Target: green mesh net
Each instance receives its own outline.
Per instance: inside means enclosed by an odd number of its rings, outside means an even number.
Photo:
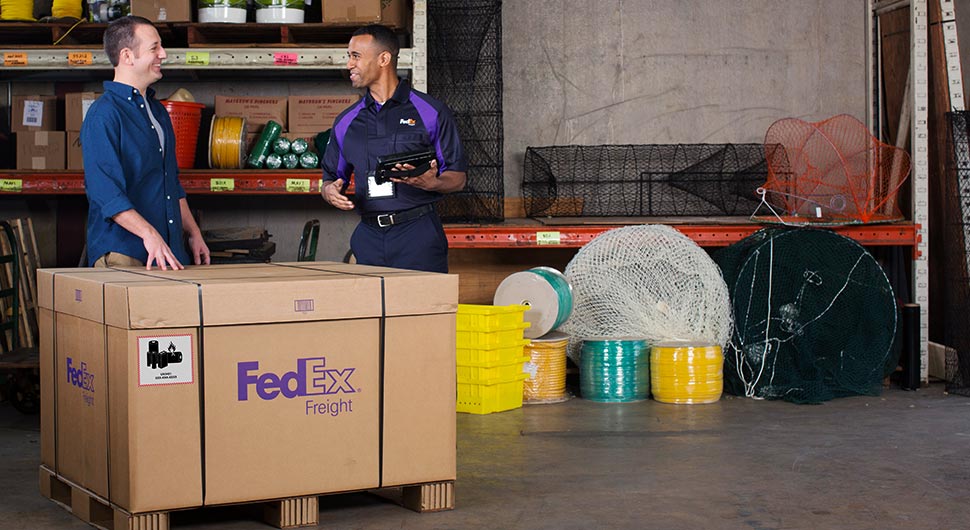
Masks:
[[[735,325],[732,338],[724,352],[724,390],[732,394],[762,399],[781,399],[797,403],[816,403],[851,395],[878,395],[883,380],[897,365],[900,349],[898,312],[895,297],[885,273],[872,256],[855,241],[826,230],[767,228],[712,256],[721,268],[730,292]]]

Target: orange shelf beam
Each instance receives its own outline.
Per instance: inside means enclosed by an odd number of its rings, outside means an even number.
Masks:
[[[320,188],[321,172],[317,170],[182,170],[180,174],[180,179],[187,193],[194,194],[272,195],[319,194]],[[0,172],[0,195],[17,194],[84,194],[83,171],[32,171],[12,170]]]
[[[569,226],[538,226],[485,225],[481,226],[445,226],[445,232],[451,248],[577,248],[583,246],[602,232],[625,225]],[[832,227],[833,231],[855,240],[864,245],[891,246],[915,246],[918,240],[917,225],[910,223]],[[728,246],[752,234],[765,225],[753,224],[705,224],[671,225],[701,246],[710,247]]]

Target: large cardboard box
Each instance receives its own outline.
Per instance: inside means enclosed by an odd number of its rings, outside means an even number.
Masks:
[[[97,92],[75,92],[75,93],[65,93],[65,131],[80,131],[83,120],[92,103],[101,95]]]
[[[29,131],[55,131],[57,127],[57,96],[26,95],[28,96],[13,96],[12,105],[11,132]]]
[[[458,287],[457,276],[323,262],[192,267],[182,271],[43,269],[38,272],[41,330],[41,455],[44,466],[133,513],[282,498],[455,479],[455,315]]]
[[[35,131],[33,132],[17,132],[16,136],[17,156],[16,154],[17,169],[32,170],[65,170],[65,133],[58,131]]]
[[[80,141],[80,133],[76,131],[68,131],[66,134],[66,169],[71,170],[83,170],[83,156]]]
[[[131,15],[141,16],[155,22],[192,22],[191,4],[189,0],[130,0],[130,9]]]
[[[216,95],[215,100],[215,116],[234,116],[246,118],[248,131],[253,132],[261,130],[263,126],[271,120],[280,124],[284,131],[287,127],[287,97],[239,96],[232,96]]]
[[[295,131],[323,131],[332,128],[334,120],[341,112],[360,99],[358,94],[346,94],[344,95],[312,95],[290,96],[288,103],[288,129]]]

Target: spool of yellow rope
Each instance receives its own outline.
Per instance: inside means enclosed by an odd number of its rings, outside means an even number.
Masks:
[[[35,21],[33,14],[34,3],[33,0],[0,0],[0,20],[17,21]]]
[[[719,400],[723,390],[723,356],[720,346],[697,345],[686,343],[665,343],[651,347],[650,362],[651,390],[655,400],[666,403],[683,404],[693,404],[712,403]]]
[[[52,16],[55,18],[67,18],[80,19],[82,14],[82,4],[81,0],[53,0],[52,7]]]
[[[245,118],[230,116],[226,117],[214,116],[210,125],[209,160],[209,167],[215,169],[238,169],[243,167],[245,156],[245,141],[246,123]]]
[[[530,375],[524,382],[523,391],[523,402],[532,404],[561,402],[567,400],[568,396],[565,391],[566,373],[566,351],[568,343],[568,335],[558,332],[551,332],[539,338],[534,339],[524,347],[524,353],[531,357],[526,369]]]

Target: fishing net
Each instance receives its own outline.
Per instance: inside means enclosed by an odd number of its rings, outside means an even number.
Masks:
[[[900,353],[899,321],[895,296],[886,275],[870,253],[853,240],[826,230],[768,228],[714,254],[730,290],[734,321],[734,333],[725,351],[724,389],[731,394],[764,399],[781,399],[797,403],[817,403],[848,395],[878,395],[883,380],[896,366]]]
[[[778,120],[768,128],[764,142],[768,171],[767,181],[759,191],[770,215],[758,220],[779,221],[789,224],[810,224],[831,225],[897,221],[903,219],[896,200],[897,192],[910,171],[910,157],[905,151],[881,142],[870,134],[867,128],[854,117],[843,114],[815,123],[793,118]]]
[[[643,225],[625,227],[606,231],[581,248],[566,268],[566,277],[573,287],[573,312],[561,329],[573,337],[569,350],[570,357],[578,362],[580,345],[578,341],[589,337],[634,337],[646,339],[650,345],[675,340],[698,341],[705,344],[725,345],[731,334],[731,318],[727,287],[718,268],[705,251],[690,239],[671,227],[662,225]]]

